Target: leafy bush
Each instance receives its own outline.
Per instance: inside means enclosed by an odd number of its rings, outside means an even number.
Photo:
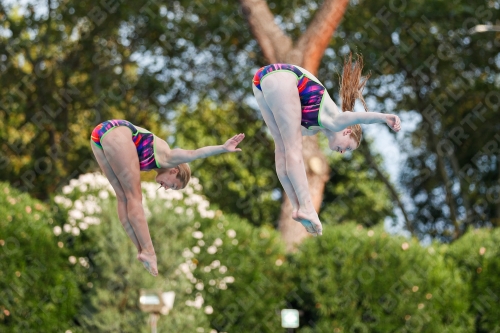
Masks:
[[[76,283],[76,274],[67,259],[67,250],[56,238],[52,232],[53,217],[48,207],[26,194],[22,194],[5,183],[0,183],[0,332],[63,332],[71,326],[71,321],[78,308],[81,296]]]
[[[196,287],[203,291],[203,296],[208,306],[212,328],[220,332],[277,332],[282,330],[279,314],[280,310],[287,307],[287,299],[291,297],[294,289],[290,278],[293,273],[288,268],[285,258],[284,244],[281,240],[279,233],[269,226],[254,227],[247,222],[235,216],[218,214],[216,218],[197,225],[199,229],[193,233],[194,238],[198,239],[188,254],[196,264],[196,268],[193,273],[199,281]]]
[[[497,297],[500,293],[497,277],[499,269],[497,245],[500,232],[477,231],[469,233],[451,246],[439,244],[423,247],[416,241],[388,235],[381,226],[371,229],[352,224],[328,227],[323,237],[307,239],[296,254],[286,254],[278,232],[268,225],[256,227],[236,216],[222,213],[201,195],[201,186],[195,178],[184,191],[156,191],[156,183],[142,183],[144,204],[158,259],[159,277],[151,277],[136,259],[136,251],[117,218],[115,198],[107,180],[101,174],[86,174],[71,182],[54,199],[53,212],[39,202],[12,192],[5,184],[0,190],[1,241],[2,325],[11,331],[28,331],[36,323],[55,330],[69,329],[73,332],[148,332],[147,314],[140,311],[138,301],[140,288],[176,291],[174,309],[158,321],[158,330],[181,332],[281,332],[280,309],[295,308],[302,311],[300,332],[475,332],[494,332],[499,312]],[[29,291],[35,295],[34,300],[18,298],[16,293]],[[47,309],[33,314],[34,305],[46,304]],[[36,260],[44,264],[43,275]],[[21,276],[14,282],[17,271]],[[67,295],[61,302],[61,294]]]
[[[104,176],[97,174],[84,174],[62,189],[63,193],[55,197],[54,201],[59,207],[60,225],[53,229],[73,252],[70,258],[80,272],[80,281],[84,290],[84,305],[75,318],[76,324],[73,331],[94,332],[149,332],[147,314],[140,311],[138,300],[141,288],[176,292],[174,308],[170,315],[162,316],[158,323],[158,331],[194,332],[203,330],[208,333],[208,322],[202,310],[199,295],[193,295],[195,281],[191,281],[192,263],[183,256],[191,236],[195,220],[214,216],[215,212],[207,209],[209,204],[199,195],[194,193],[195,189],[200,189],[196,179],[192,180],[187,188],[182,191],[157,191],[156,183],[142,182],[144,204],[150,231],[158,260],[159,276],[155,278],[150,275],[136,258],[136,250],[123,229],[116,213],[116,200],[112,189]]]
[[[390,236],[380,227],[368,229],[350,224],[325,229],[324,237],[305,241],[297,255],[291,258],[295,273],[295,284],[301,287],[299,295],[304,302],[298,305],[306,312],[303,320],[307,326],[299,332],[453,332],[472,332],[472,317],[467,313],[468,302],[459,296],[469,293],[469,287],[460,276],[457,269],[447,262],[434,246],[424,248],[414,240],[410,241],[399,237]]]
[[[463,279],[470,287],[469,293],[457,295],[469,305],[469,311],[475,319],[476,332],[480,333],[485,332],[500,332],[499,320],[500,316],[500,249],[497,247],[500,242],[500,229],[478,229],[470,231],[457,241],[453,243],[445,254],[459,270]]]
[[[177,292],[174,309],[170,315],[160,319],[157,329],[184,332],[250,331],[257,327],[264,332],[274,332],[280,329],[279,309],[283,308],[288,288],[284,249],[277,232],[268,226],[257,228],[233,215],[226,215],[212,207],[200,194],[201,187],[195,178],[184,191],[158,191],[155,183],[142,182],[144,204],[150,230],[157,255],[160,275],[157,279],[149,275],[135,258],[135,249],[122,228],[115,211],[115,197],[105,178],[99,174],[86,174],[63,188],[63,194],[53,198],[59,208],[60,225],[54,228],[55,233],[74,251],[71,257],[80,271],[80,280],[85,291],[85,305],[76,318],[78,325],[75,330],[98,332],[109,331],[132,332],[146,331],[146,314],[141,313],[138,304],[139,288],[170,290]]]

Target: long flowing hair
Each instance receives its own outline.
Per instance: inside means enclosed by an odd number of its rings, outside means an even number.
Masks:
[[[366,112],[369,111],[362,95],[363,90],[371,74],[369,73],[365,76],[361,76],[363,65],[363,59],[361,55],[356,54],[357,58],[355,63],[352,62],[352,53],[348,53],[350,54],[344,58],[343,72],[340,78],[340,94],[343,112],[348,111],[353,111],[356,99],[361,101]],[[350,135],[356,141],[358,146],[359,146],[362,136],[362,130],[360,125],[356,124],[348,127],[352,131]]]

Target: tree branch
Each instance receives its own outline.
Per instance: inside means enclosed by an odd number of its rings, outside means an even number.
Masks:
[[[370,165],[375,171],[377,175],[382,181],[385,185],[389,191],[391,196],[401,211],[404,217],[407,230],[414,234],[414,230],[413,225],[410,220],[407,213],[405,208],[400,199],[398,193],[393,185],[386,175],[381,171],[371,154],[370,149],[367,145],[363,145],[360,150],[367,161]]]
[[[459,180],[460,187],[460,191],[458,195],[461,197],[463,206],[465,209],[465,214],[466,214],[464,222],[466,224],[461,231],[461,236],[467,229],[467,224],[471,224],[473,216],[472,209],[466,191],[467,185],[462,177],[460,177],[460,168],[458,160],[454,151],[450,157],[450,163],[452,168],[455,175]]]
[[[334,32],[341,21],[348,4],[350,0],[324,0],[323,4],[317,11],[312,21],[309,25],[306,31],[299,39],[296,47],[303,55],[302,66],[306,69],[316,75],[316,73],[325,50],[327,47],[331,39]]]
[[[284,60],[286,54],[292,47],[292,41],[290,37],[286,36],[275,22],[274,17],[265,0],[240,0],[242,10],[249,24],[251,30],[254,36],[261,48],[265,57],[269,63],[276,63]]]

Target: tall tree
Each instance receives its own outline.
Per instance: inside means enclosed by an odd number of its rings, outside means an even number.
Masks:
[[[60,185],[90,168],[97,169],[87,140],[94,124],[102,120],[114,117],[125,118],[151,130],[174,145],[191,148],[218,143],[233,132],[247,132],[244,152],[237,161],[224,158],[207,160],[202,164],[193,163],[193,173],[201,179],[211,201],[223,209],[246,218],[257,226],[278,220],[280,186],[274,173],[271,142],[259,114],[248,101],[251,96],[251,76],[259,66],[266,63],[242,15],[239,3],[181,0],[174,2],[149,1],[143,4],[126,1],[98,5],[72,1],[50,8],[47,16],[29,8],[25,11],[2,7],[0,43],[0,82],[3,88],[0,93],[0,135],[2,148],[0,155],[0,178],[37,197],[46,198]],[[299,0],[291,4],[281,0],[269,4],[279,19],[294,20],[293,24],[286,23],[286,33],[297,39],[318,7],[318,2]],[[329,77],[333,71],[331,65],[340,61],[336,60],[321,64],[321,76],[328,89],[333,88],[337,80]],[[368,214],[380,221],[380,213],[371,210]],[[315,48],[305,38],[302,48]],[[327,165],[319,163],[320,167],[312,170],[323,170],[326,175]],[[356,179],[356,174],[346,173],[349,182]],[[311,166],[318,165],[318,159],[312,158]],[[355,188],[351,193],[369,193]],[[332,194],[336,199],[339,193],[337,187]]]
[[[499,126],[497,113],[500,103],[498,77],[500,70],[498,51],[500,37],[499,33],[470,34],[470,29],[477,24],[500,21],[499,3],[480,1],[472,5],[465,1],[446,2],[442,1],[407,2],[387,5],[385,1],[368,1],[352,7],[339,31],[339,36],[353,49],[360,48],[367,58],[367,67],[374,71],[374,79],[369,82],[369,90],[379,101],[376,107],[380,110],[400,111],[418,125],[401,142],[400,148],[408,154],[401,180],[413,207],[409,213],[412,228],[419,237],[431,237],[446,241],[456,240],[470,227],[498,226],[500,213],[498,209],[500,166],[498,162]]]
[[[268,63],[276,63],[280,62],[294,64],[302,67],[314,74],[317,73],[323,54],[329,43],[336,28],[339,24],[348,4],[348,0],[325,0],[314,16],[307,29],[295,43],[283,31],[275,22],[275,18],[265,0],[239,0],[252,32],[260,46]],[[326,158],[319,148],[317,136],[303,137],[303,158],[314,208],[318,211],[323,200],[325,185],[329,178],[329,168]],[[307,236],[305,229],[298,223],[291,218],[292,205],[288,197],[284,195],[279,222],[279,228],[289,248]]]

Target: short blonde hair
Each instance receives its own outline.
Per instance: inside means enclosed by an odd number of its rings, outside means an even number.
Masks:
[[[177,175],[177,180],[178,178],[181,182],[181,189],[186,187],[190,180],[191,176],[191,171],[189,166],[188,163],[183,163],[181,164],[180,164],[175,168],[179,171]]]
[[[366,112],[369,111],[362,95],[362,93],[367,81],[371,74],[370,73],[364,77],[361,76],[363,65],[363,59],[361,55],[357,54],[357,60],[353,66],[352,59],[352,52],[344,58],[344,66],[342,75],[340,79],[340,95],[342,103],[342,111],[354,111],[355,100],[359,99],[362,103]],[[362,130],[360,124],[356,124],[348,127],[351,131],[350,136],[357,142],[357,146],[359,146],[362,136]]]

